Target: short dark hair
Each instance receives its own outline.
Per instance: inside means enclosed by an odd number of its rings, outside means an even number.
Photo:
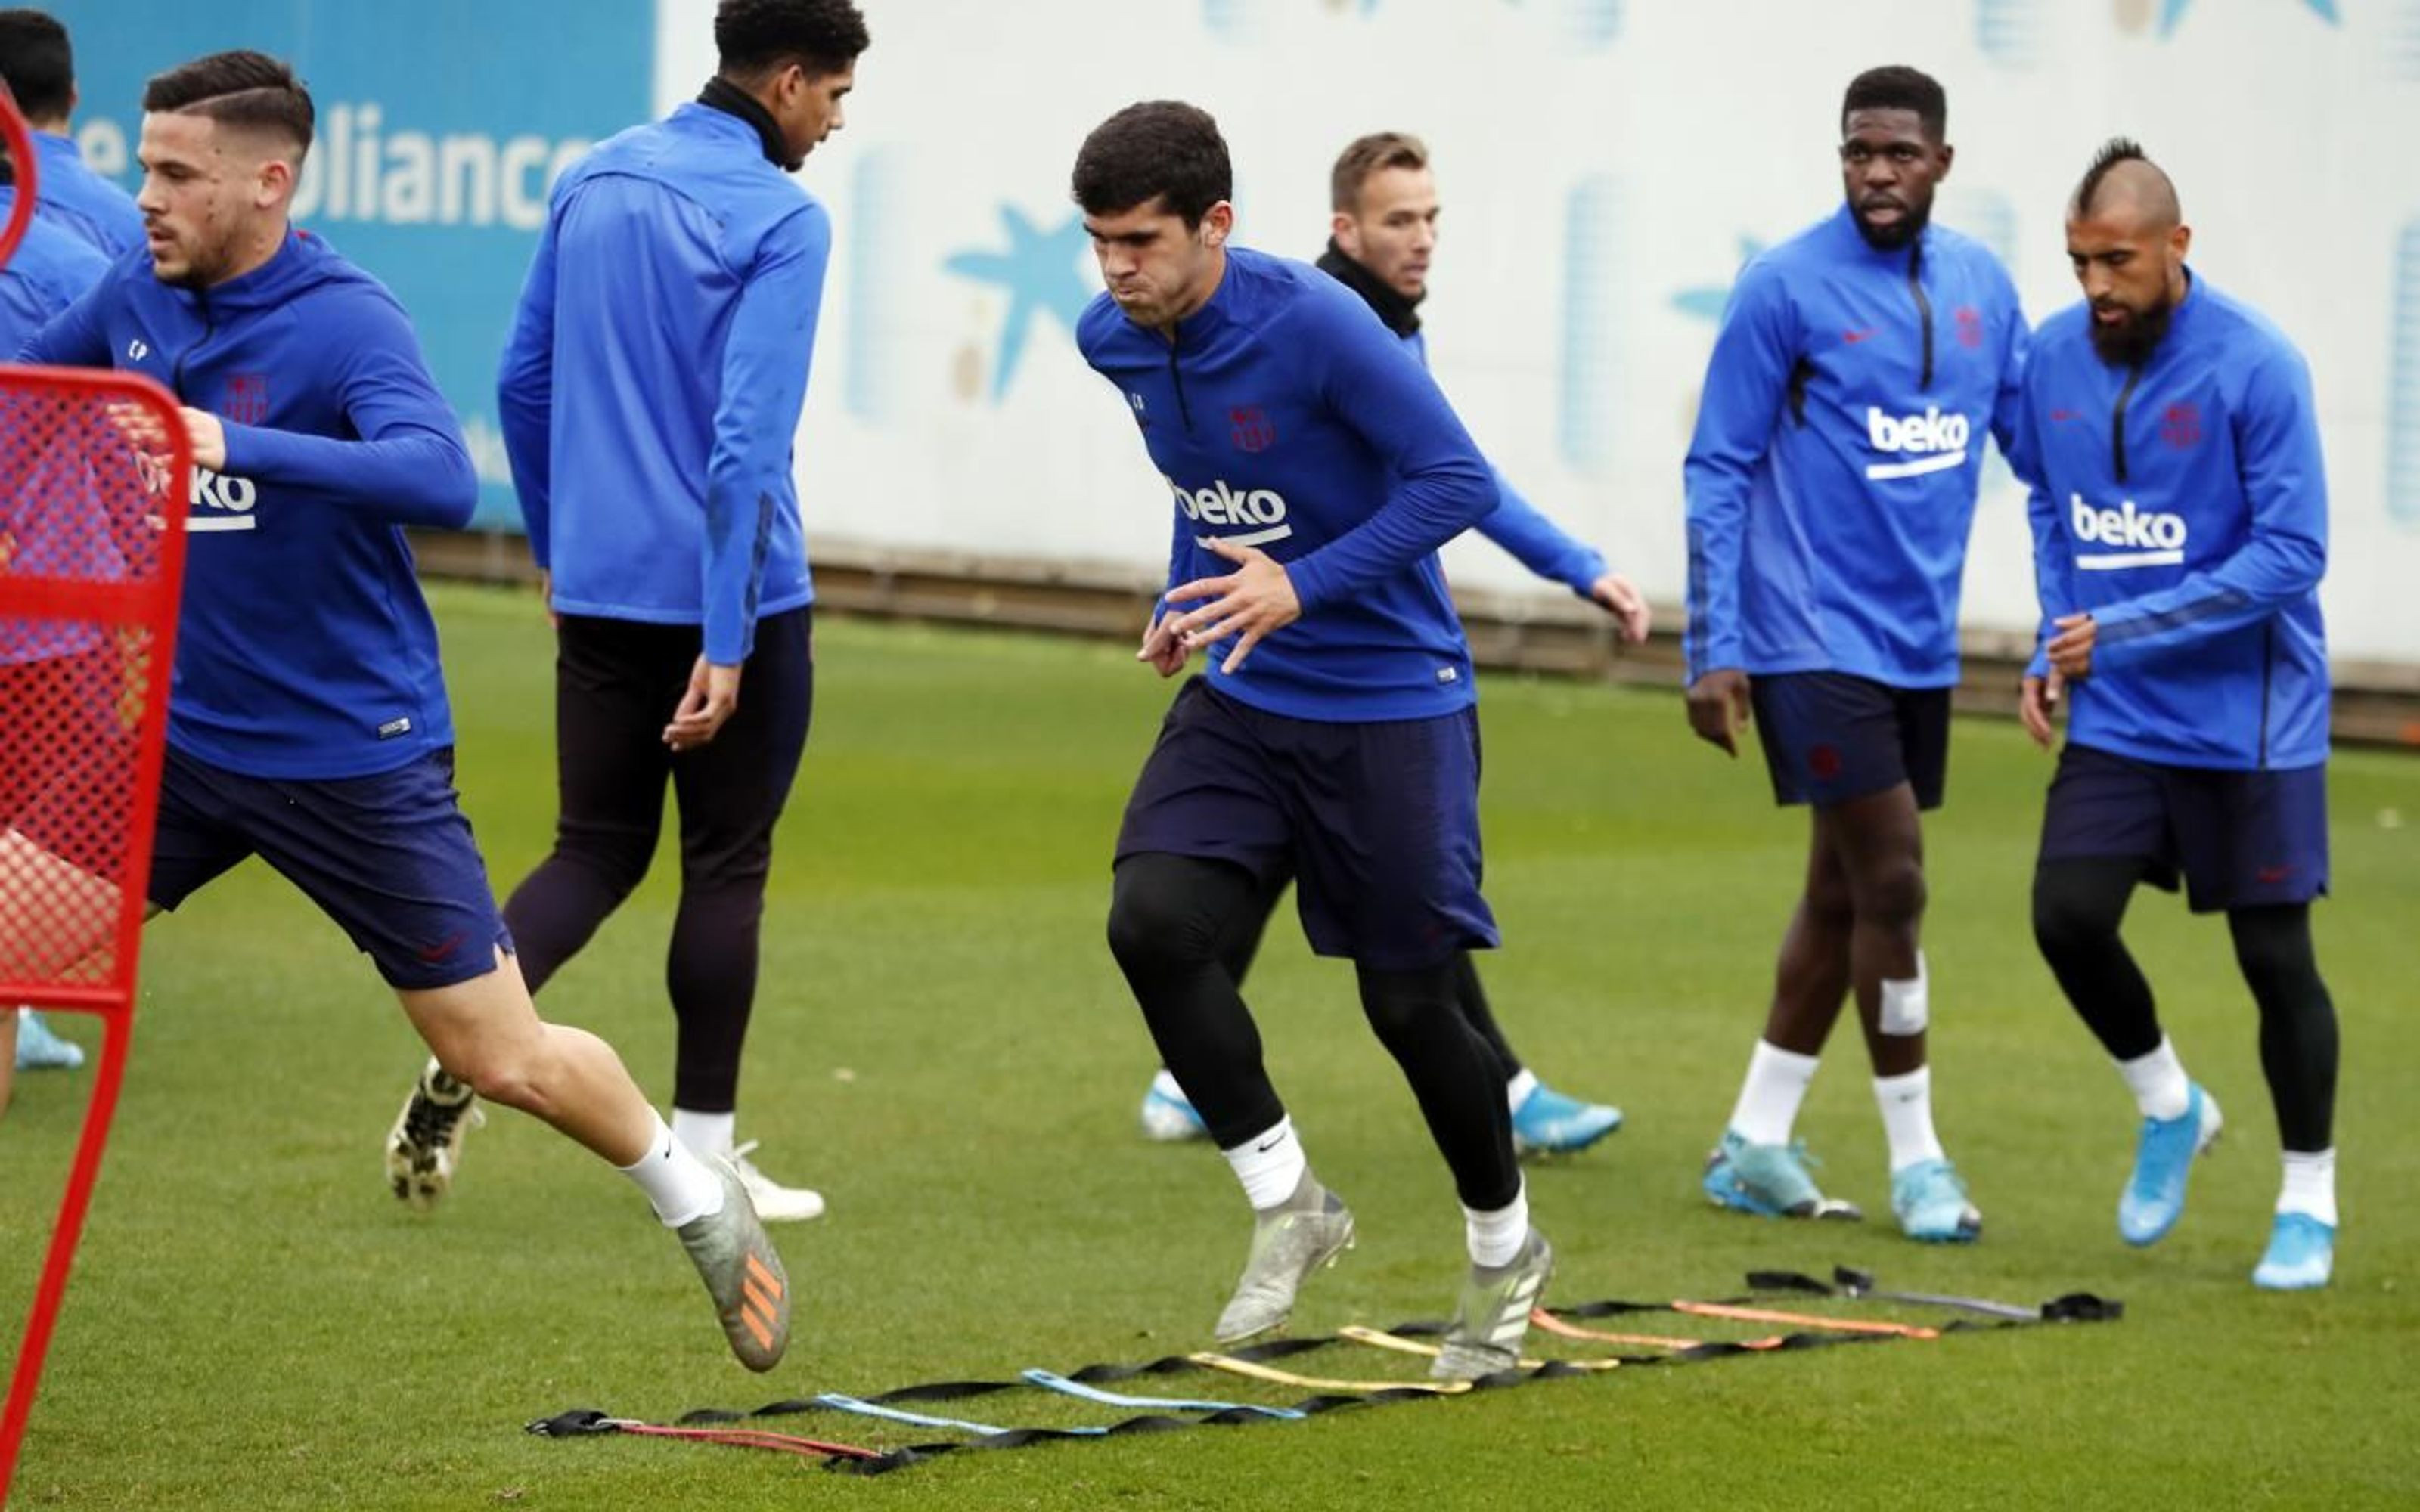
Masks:
[[[1109,214],[1128,210],[1160,200],[1190,228],[1195,227],[1213,206],[1233,196],[1233,176],[1228,147],[1209,113],[1183,101],[1157,100],[1134,103],[1116,113],[1088,134],[1076,160],[1072,182],[1074,198],[1087,214]]]
[[[796,62],[811,76],[831,74],[848,69],[871,44],[865,20],[850,0],[720,0],[713,27],[721,73],[735,79],[752,79]]]
[[[1919,70],[1907,66],[1887,66],[1869,69],[1856,76],[1846,88],[1841,108],[1841,126],[1845,131],[1848,117],[1855,112],[1872,110],[1905,110],[1915,113],[1926,136],[1936,144],[1945,140],[1947,114],[1946,92],[1937,81]]]
[[[1365,135],[1347,145],[1331,170],[1331,209],[1342,214],[1357,212],[1361,193],[1368,180],[1381,171],[1397,168],[1418,170],[1428,166],[1428,152],[1421,139],[1407,133],[1386,131]]]
[[[65,26],[46,12],[30,8],[0,9],[0,73],[22,113],[31,121],[66,116],[71,109],[74,83],[71,43]]]
[[[205,55],[153,76],[147,84],[142,102],[144,112],[200,115],[224,124],[273,131],[295,147],[294,162],[299,165],[312,142],[317,118],[310,92],[286,63],[257,52],[240,50]]]

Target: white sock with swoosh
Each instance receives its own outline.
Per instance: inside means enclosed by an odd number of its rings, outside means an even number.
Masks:
[[[1257,1212],[1280,1208],[1301,1183],[1308,1170],[1306,1155],[1288,1117],[1283,1117],[1274,1125],[1239,1145],[1222,1151],[1244,1189],[1249,1201]]]

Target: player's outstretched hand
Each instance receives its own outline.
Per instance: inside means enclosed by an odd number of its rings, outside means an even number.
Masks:
[[[1615,618],[1623,640],[1631,644],[1643,643],[1652,627],[1652,611],[1645,598],[1629,579],[1620,574],[1606,573],[1596,579],[1590,589],[1590,597]]]
[[[1264,638],[1300,618],[1300,603],[1283,565],[1257,548],[1239,546],[1218,537],[1204,537],[1200,543],[1205,549],[1237,564],[1237,571],[1222,577],[1198,579],[1171,590],[1166,596],[1170,604],[1211,600],[1162,622],[1187,650],[1199,649],[1232,635],[1241,637],[1221,666],[1222,672],[1233,673]]]
[[[711,664],[702,654],[693,669],[690,686],[661,738],[675,753],[697,748],[711,741],[737,708],[741,666]]]
[[[1189,651],[1171,627],[1175,615],[1162,612],[1156,606],[1144,637],[1137,654],[1137,659],[1150,665],[1163,678],[1171,677],[1182,671],[1189,656]]]
[[[2064,690],[2065,677],[2054,667],[2046,677],[2027,676],[2023,680],[2019,709],[2022,723],[2036,744],[2045,749],[2052,748],[2055,739],[2055,713]]]
[[[1708,671],[1690,685],[1686,694],[1686,713],[1693,733],[1737,757],[1736,732],[1748,724],[1752,717],[1748,677],[1742,670],[1727,668]]]
[[[2097,625],[2088,611],[2061,616],[2053,622],[2056,633],[2043,649],[2053,668],[2068,681],[2081,680],[2090,674]]]

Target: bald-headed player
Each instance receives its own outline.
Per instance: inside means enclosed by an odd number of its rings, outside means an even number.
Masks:
[[[2070,734],[2050,790],[2034,887],[2036,939],[2073,1006],[2117,1063],[2144,1117],[2134,1168],[2118,1204],[2119,1234],[2131,1245],[2158,1242],[2181,1215],[2192,1162],[2220,1133],[2219,1104],[2183,1069],[2118,928],[2136,886],[2184,887],[2192,911],[2225,913],[2240,966],[2259,1008],[2261,1057],[2284,1145],[2284,1179],[2267,1252],[2252,1277],[2267,1288],[2321,1288],[2331,1277],[2335,1220],[2332,1121],[2339,1047],[2332,1000],[2316,964],[2308,905],[2328,889],[2325,794],[2330,685],[2318,589],[2326,566],[2327,498],[2308,369],[2295,347],[2261,316],[2196,277],[2185,262],[2191,239],[2169,178],[2130,140],[2102,147],[2071,200],[2065,234],[2084,301],[2049,318],[2037,332],[2024,391],[2024,431],[2038,455],[2031,510],[2042,613],[2041,642],[2024,681],[2020,712],[2036,740],[2050,747],[2055,706],[2066,702]]]

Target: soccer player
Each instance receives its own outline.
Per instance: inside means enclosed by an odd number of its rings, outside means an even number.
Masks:
[[[70,630],[27,620],[0,620],[0,709],[24,721],[71,709],[116,678],[115,668],[98,671],[86,666],[87,658],[112,654],[101,634],[88,627]],[[107,257],[59,225],[39,215],[28,222],[23,239],[0,272],[0,351],[11,353],[99,280],[109,267]],[[13,479],[9,499],[0,500],[0,570],[74,570],[87,563],[54,560],[60,550],[73,555],[90,548],[41,512],[23,507],[37,492]],[[0,1112],[6,1111],[16,1070],[73,1069],[85,1060],[82,1047],[54,1034],[31,1010],[0,1009]],[[54,774],[30,749],[17,748],[0,770],[0,825],[9,825]],[[0,183],[0,223],[12,212],[18,193],[13,184]]]
[[[154,77],[146,87],[141,145],[148,256],[129,256],[23,348],[26,361],[137,371],[179,396],[197,470],[148,903],[163,912],[253,854],[293,881],[372,958],[416,1029],[448,1071],[489,1098],[536,1116],[629,1175],[700,1270],[735,1354],[752,1369],[770,1369],[785,1350],[790,1299],[781,1265],[735,1172],[702,1160],[676,1142],[603,1040],[536,1018],[452,782],[452,731],[433,625],[416,581],[403,525],[462,526],[475,504],[475,477],[456,421],[433,384],[406,318],[385,288],[288,222],[296,176],[314,131],[312,99],[284,64],[254,52],[206,55]],[[72,839],[39,801],[0,841],[0,862],[61,886]],[[0,964],[39,977],[71,966],[68,959]],[[0,940],[21,954],[39,941]]]
[[[1839,154],[1845,202],[1832,216],[1757,257],[1740,274],[1712,355],[1685,471],[1689,546],[1687,716],[1694,733],[1730,754],[1751,708],[1777,802],[1813,809],[1806,887],[1781,946],[1770,1012],[1727,1130],[1703,1172],[1702,1190],[1720,1206],[1763,1215],[1856,1215],[1854,1207],[1823,1196],[1791,1139],[1796,1116],[1846,993],[1856,1001],[1889,1149],[1892,1209],[1909,1238],[1970,1242],[1982,1221],[1935,1134],[1927,1057],[1928,986],[1918,933],[1926,901],[1919,814],[1943,801],[1950,692],[1959,676],[1956,609],[1987,427],[2009,449],[2025,327],[2009,275],[1980,244],[1930,222],[1936,185],[1952,167],[1943,88],[1916,69],[1890,66],[1857,75],[1843,97]]]
[[[30,234],[8,271],[6,329],[0,331],[0,351],[11,351],[59,306],[52,301],[62,288],[70,299],[95,281],[107,262],[144,244],[142,218],[130,194],[88,168],[67,132],[78,99],[70,35],[56,19],[36,8],[0,9],[0,74],[26,122],[36,148],[37,224],[47,229]],[[38,1014],[25,1010],[13,1055],[1,1043],[0,1054],[19,1069],[74,1069],[84,1062],[83,1047],[54,1033]],[[58,236],[70,237],[99,255],[93,259],[73,258],[49,242]],[[16,1032],[14,1024],[0,1024],[0,1037]]]
[[[1358,138],[1345,147],[1331,171],[1331,239],[1315,266],[1355,291],[1425,367],[1428,359],[1419,314],[1438,237],[1440,204],[1425,145],[1407,133],[1379,132]],[[1652,623],[1647,602],[1626,577],[1609,571],[1603,555],[1559,529],[1492,468],[1498,505],[1475,527],[1541,578],[1563,584],[1612,615],[1625,641],[1643,642]],[[1466,1019],[1495,1051],[1504,1069],[1517,1149],[1553,1152],[1578,1151],[1621,1128],[1623,1115],[1618,1107],[1581,1102],[1542,1083],[1516,1054],[1493,1015],[1474,964],[1466,953],[1457,964],[1457,1000]],[[1151,1138],[1178,1139],[1206,1136],[1207,1130],[1171,1074],[1162,1068],[1143,1100],[1140,1121]],[[1238,937],[1226,966],[1240,987],[1262,933],[1256,926]],[[1262,920],[1274,911],[1287,883],[1281,872],[1266,893]]]
[[[2268,1247],[2252,1278],[2262,1288],[2323,1288],[2330,1279],[2337,1218],[2332,1120],[2338,1063],[2337,1022],[2313,950],[2309,905],[2329,885],[2325,793],[2331,689],[2318,590],[2326,565],[2327,498],[2309,373],[2297,348],[2264,317],[2195,274],[2185,262],[2191,240],[2172,183],[2133,141],[2113,139],[2097,155],[2067,208],[2067,252],[2086,299],[2042,323],[2024,380],[2024,433],[2040,450],[2030,512],[2044,622],[2019,712],[2045,748],[2064,692],[2070,733],[2049,792],[2034,887],[2035,936],[2068,998],[2118,1065],[2145,1121],[2117,1218],[2126,1243],[2155,1243],[2181,1216],[2192,1162],[2220,1133],[2220,1106],[2186,1072],[2156,1016],[2152,994],[2119,933],[2137,885],[2184,889],[2194,913],[2225,912],[2239,965],[2259,1009],[2261,1058],[2282,1138],[2284,1175]]]
[[[722,0],[714,23],[721,68],[697,100],[607,141],[574,166],[557,187],[499,377],[500,413],[520,501],[557,625],[556,709],[560,815],[554,850],[514,892],[504,910],[532,991],[540,990],[644,878],[657,845],[668,780],[680,811],[681,886],[666,975],[677,1028],[673,1131],[694,1150],[731,1162],[767,1221],[813,1219],[825,1209],[820,1194],[768,1179],[733,1142],[741,1054],[757,988],[759,932],[775,829],[801,759],[812,712],[811,582],[791,463],[832,238],[825,207],[787,177],[842,120],[867,27],[847,0]],[[426,1206],[450,1182],[471,1094],[431,1062],[389,1134],[387,1165],[397,1196]]]
[[[112,259],[145,245],[144,220],[131,194],[87,167],[68,131],[78,100],[70,39],[64,26],[48,13],[33,8],[0,9],[0,72],[26,121],[36,147],[39,213]]]
[[[1165,678],[1205,650],[1210,670],[1180,689],[1132,794],[1117,844],[1109,940],[1168,1067],[1196,1103],[1256,1212],[1247,1266],[1215,1332],[1227,1344],[1283,1326],[1303,1279],[1353,1241],[1353,1215],[1318,1180],[1262,1062],[1257,1030],[1226,964],[1225,943],[1260,921],[1270,877],[1291,871],[1312,949],[1353,961],[1370,1024],[1404,1070],[1462,1198],[1471,1269],[1435,1374],[1471,1380],[1512,1365],[1553,1252],[1529,1221],[1498,1060],[1457,1010],[1458,959],[1498,937],[1479,887],[1478,733],[1468,653],[1435,551],[1497,505],[1486,466],[1427,373],[1349,291],[1311,268],[1233,246],[1230,157],[1212,117],[1181,102],[1151,101],[1121,110],[1086,137],[1072,180],[1107,285],[1077,327],[1084,358],[1119,390],[1174,499],[1170,586],[1137,655]]]

